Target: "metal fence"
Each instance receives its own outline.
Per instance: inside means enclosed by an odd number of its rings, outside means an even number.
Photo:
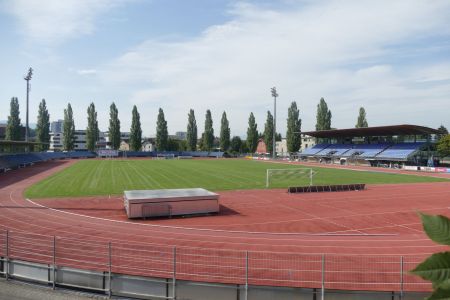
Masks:
[[[73,239],[66,237],[39,235],[20,231],[2,230],[0,234],[0,271],[5,277],[28,277],[33,280],[40,281],[55,287],[61,285],[92,289],[110,295],[114,293],[114,282],[121,276],[131,276],[165,283],[165,292],[153,295],[158,298],[177,299],[178,282],[196,282],[200,284],[213,284],[238,287],[239,299],[249,299],[249,287],[297,288],[308,289],[319,297],[313,299],[324,299],[327,292],[342,290],[349,291],[390,292],[401,300],[406,293],[430,291],[432,285],[407,272],[423,260],[426,256],[371,256],[367,255],[309,254],[285,253],[180,247],[173,247],[160,245]],[[29,275],[25,276],[21,273],[19,265],[37,266]],[[36,269],[41,268],[47,269],[39,273]]]

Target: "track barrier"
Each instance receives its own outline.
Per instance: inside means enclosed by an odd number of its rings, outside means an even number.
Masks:
[[[347,184],[345,185],[313,185],[309,186],[291,187],[288,188],[288,193],[306,193],[325,192],[329,192],[350,191],[360,191],[365,189],[365,184]]]
[[[402,296],[431,291],[431,284],[407,273],[426,257],[418,255],[398,256],[351,255],[329,254],[308,254],[177,247],[137,243],[132,245],[120,242],[92,241],[33,234],[19,231],[0,230],[0,273],[7,279],[17,279],[45,284],[52,288],[59,287],[80,289],[102,293],[109,296],[120,296],[140,298],[181,299],[205,299],[200,295],[215,295],[215,299],[298,299],[298,295],[305,295],[299,299],[324,299],[329,295],[334,299],[364,299],[369,295],[373,299],[414,299]]]

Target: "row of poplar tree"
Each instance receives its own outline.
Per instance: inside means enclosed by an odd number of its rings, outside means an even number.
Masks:
[[[217,143],[214,135],[213,122],[210,110],[206,110],[204,131],[198,140],[198,132],[194,110],[190,109],[188,116],[187,133],[187,140],[178,145],[173,145],[174,141],[169,138],[168,131],[163,109],[159,108],[156,130],[156,147],[157,151],[174,150],[183,150],[194,151],[198,150],[210,151],[217,147],[224,151],[239,152],[243,153],[248,152],[252,153],[256,151],[258,140],[263,137],[267,152],[272,153],[273,145],[274,117],[268,110],[263,132],[258,132],[258,127],[253,112],[249,115],[246,141],[242,141],[238,136],[230,137],[230,130],[229,123],[225,110],[221,119],[220,135]],[[301,143],[301,121],[297,104],[294,100],[288,110],[286,139],[288,152],[295,152],[299,150]],[[41,150],[46,150],[50,139],[49,130],[49,114],[44,98],[39,105],[39,109],[36,130],[36,141],[43,144]],[[86,130],[86,148],[93,152],[96,148],[96,144],[99,139],[99,131],[96,108],[92,102],[87,109],[88,123]],[[64,111],[63,134],[63,149],[69,151],[74,150],[75,138],[75,123],[70,102]],[[6,133],[6,140],[20,140],[21,136],[18,99],[14,97],[11,102]],[[108,133],[111,149],[119,149],[121,140],[120,125],[117,107],[113,101],[110,107],[110,113]],[[130,150],[139,152],[142,148],[142,132],[139,112],[135,105],[132,110],[132,122],[130,130]],[[331,121],[332,115],[325,100],[321,98],[317,106],[316,125],[316,130],[331,130]],[[360,108],[356,127],[368,127],[364,108]],[[281,141],[281,134],[276,134],[276,139]]]

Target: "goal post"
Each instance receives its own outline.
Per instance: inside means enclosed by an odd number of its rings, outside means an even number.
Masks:
[[[175,159],[175,154],[171,153],[157,153],[157,159]]]
[[[307,179],[310,186],[314,185],[313,184],[313,176],[317,173],[311,168],[288,168],[284,169],[266,169],[266,188],[269,188],[271,184],[275,181],[282,182],[286,182],[290,184],[299,184],[302,180]]]

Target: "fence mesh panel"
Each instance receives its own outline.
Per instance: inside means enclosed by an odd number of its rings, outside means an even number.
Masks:
[[[160,278],[174,278],[184,280],[214,283],[222,283],[261,286],[293,287],[321,289],[323,283],[325,289],[334,290],[416,292],[431,291],[431,284],[408,272],[425,259],[428,255],[388,256],[349,255],[328,254],[323,256],[318,254],[304,254],[230,250],[181,247],[176,248],[168,246],[137,243],[133,244],[117,242],[111,243],[40,235],[17,231],[8,231],[1,229],[0,234],[0,257],[8,256],[12,260],[20,260],[51,265],[55,260],[57,267],[68,267],[95,271],[108,272],[110,268],[113,273]]]
[[[189,248],[178,248],[176,255],[176,272],[177,278],[187,280],[211,282],[241,284],[245,284],[246,262],[246,252],[240,251],[213,249]]]
[[[325,255],[324,276],[325,288],[330,289],[361,290],[375,290],[400,291],[401,287],[401,256],[384,256],[330,255]]]
[[[85,269],[96,271],[104,272],[109,270],[109,248],[108,243],[102,242],[85,241],[73,239],[61,238],[56,238],[56,264],[60,266]]]
[[[117,242],[111,244],[112,256],[112,272],[141,276],[148,276],[162,278],[171,278],[173,275],[173,247],[153,245],[133,245],[122,243],[115,243]]]
[[[408,273],[413,269],[420,263],[424,261],[429,255],[415,255],[413,256],[404,256],[404,262],[403,266],[404,270],[404,290],[412,292],[425,291],[431,291],[431,284],[417,276]]]
[[[42,263],[47,264],[51,264],[53,260],[53,238],[50,236],[46,236],[31,234],[23,232],[13,231],[9,231],[8,250],[9,258],[13,260],[22,260],[30,262]]]
[[[257,252],[250,252],[248,262],[249,276],[249,284],[256,285],[266,285],[300,287],[317,288],[321,286],[321,255],[310,255],[283,253]]]

